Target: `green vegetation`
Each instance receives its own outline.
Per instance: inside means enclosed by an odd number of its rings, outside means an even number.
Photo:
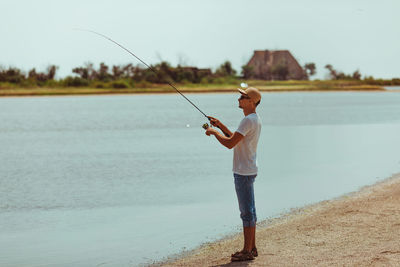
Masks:
[[[241,76],[237,75],[230,62],[226,61],[217,68],[213,73],[211,69],[202,69],[182,66],[172,67],[167,61],[151,66],[157,74],[142,66],[129,64],[124,66],[114,66],[110,67],[102,62],[97,69],[91,63],[72,69],[73,75],[60,79],[55,79],[56,72],[58,67],[54,65],[49,66],[45,72],[38,72],[34,68],[26,74],[18,68],[0,68],[0,96],[27,95],[57,95],[80,94],[147,93],[161,93],[176,92],[166,82],[174,83],[182,92],[226,92],[235,91],[240,82],[246,82],[251,86],[255,86],[264,91],[325,91],[348,90],[384,90],[381,86],[390,85],[400,85],[400,79],[383,80],[370,77],[361,78],[361,74],[356,70],[351,76],[335,70],[330,64],[325,67],[329,72],[331,80],[317,80],[313,81],[305,80],[286,80],[288,70],[283,66],[277,65],[271,71],[279,77],[279,81],[251,80],[252,69],[246,66],[242,67]],[[303,67],[307,78],[316,73],[315,63],[308,63]]]

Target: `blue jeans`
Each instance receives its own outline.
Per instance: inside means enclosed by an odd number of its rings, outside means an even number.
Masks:
[[[255,202],[254,193],[254,189],[253,184],[257,175],[244,176],[234,173],[235,187],[239,205],[240,215],[243,222],[243,227],[255,227],[257,219],[256,214]]]

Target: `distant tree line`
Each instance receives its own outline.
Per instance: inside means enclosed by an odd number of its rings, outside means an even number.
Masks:
[[[85,87],[89,86],[100,87],[129,88],[138,84],[140,85],[172,83],[225,83],[237,79],[236,72],[229,61],[223,62],[214,72],[210,69],[203,69],[178,65],[177,67],[173,67],[167,62],[164,61],[150,66],[155,72],[144,66],[130,64],[109,66],[101,62],[97,68],[91,63],[87,63],[81,66],[72,69],[73,74],[62,79],[56,81],[55,77],[58,67],[54,65],[48,66],[45,72],[39,72],[34,68],[26,74],[18,68],[10,67],[8,69],[0,67],[0,82],[28,86],[40,86],[53,85],[79,87]]]
[[[360,81],[366,84],[375,85],[400,85],[400,78],[394,78],[390,80],[378,79],[376,79],[372,76],[364,76],[364,78],[362,78],[362,76],[359,70],[355,70],[353,73],[347,74],[343,72],[337,70],[333,68],[332,64],[328,64],[324,66],[328,71],[328,78],[331,80],[347,80]]]
[[[335,70],[332,65],[328,64],[324,67],[329,71],[329,78],[332,80],[361,80],[361,74],[359,71],[359,70],[354,71],[353,74],[346,74],[342,72]]]
[[[58,67],[54,65],[50,65],[45,72],[37,72],[35,68],[30,70],[27,75],[19,69],[14,67],[10,67],[7,69],[0,67],[0,82],[8,83],[21,84],[42,84],[48,81],[53,81],[55,77]]]
[[[87,63],[82,66],[71,69],[73,74],[62,79],[55,80],[55,78],[58,67],[54,65],[49,65],[44,72],[39,72],[34,68],[30,70],[27,74],[15,67],[4,68],[0,67],[0,83],[4,83],[15,84],[21,86],[48,86],[95,87],[99,88],[104,87],[123,88],[144,87],[153,84],[163,84],[167,82],[174,83],[190,83],[194,84],[203,83],[213,83],[217,84],[228,83],[237,83],[237,79],[249,79],[253,72],[252,67],[243,65],[239,76],[230,61],[226,61],[219,66],[214,72],[210,69],[203,69],[178,65],[174,67],[167,62],[163,61],[159,63],[151,66],[156,73],[141,65],[133,65],[133,64],[109,66],[101,62],[97,68],[91,63]],[[350,74],[346,74],[336,70],[329,64],[324,67],[329,71],[329,78],[332,80],[355,80],[362,81],[369,84],[384,85],[400,85],[400,79],[384,80],[380,79],[376,80],[372,76],[366,77],[362,80],[361,73],[357,70]],[[287,64],[278,64],[272,67],[271,72],[277,80],[286,80],[289,72]],[[316,73],[316,67],[314,63],[306,63],[303,68],[305,77],[307,80]]]

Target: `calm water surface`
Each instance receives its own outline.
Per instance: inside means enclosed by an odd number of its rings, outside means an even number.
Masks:
[[[395,90],[400,91],[400,86],[385,86],[383,87],[387,90]]]
[[[232,151],[223,147],[213,138],[205,136],[201,126],[205,121],[201,114],[177,94],[165,95],[142,95],[0,98],[0,266],[133,266],[142,265],[239,231],[241,226],[231,171]],[[390,176],[400,170],[400,92],[372,93],[346,93],[275,93],[263,94],[263,101],[258,110],[263,123],[258,152],[259,174],[256,180],[256,201],[259,220],[275,216],[292,208],[339,196]],[[208,114],[217,117],[234,131],[243,115],[237,104],[238,94],[190,94],[189,98]]]

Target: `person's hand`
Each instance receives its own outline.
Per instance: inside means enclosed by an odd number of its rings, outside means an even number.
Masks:
[[[217,130],[213,129],[215,128],[209,127],[206,131],[205,133],[207,136],[214,135],[217,133]]]
[[[218,127],[220,126],[220,121],[217,119],[213,117],[209,116],[208,115],[208,119],[210,120],[211,125]]]

